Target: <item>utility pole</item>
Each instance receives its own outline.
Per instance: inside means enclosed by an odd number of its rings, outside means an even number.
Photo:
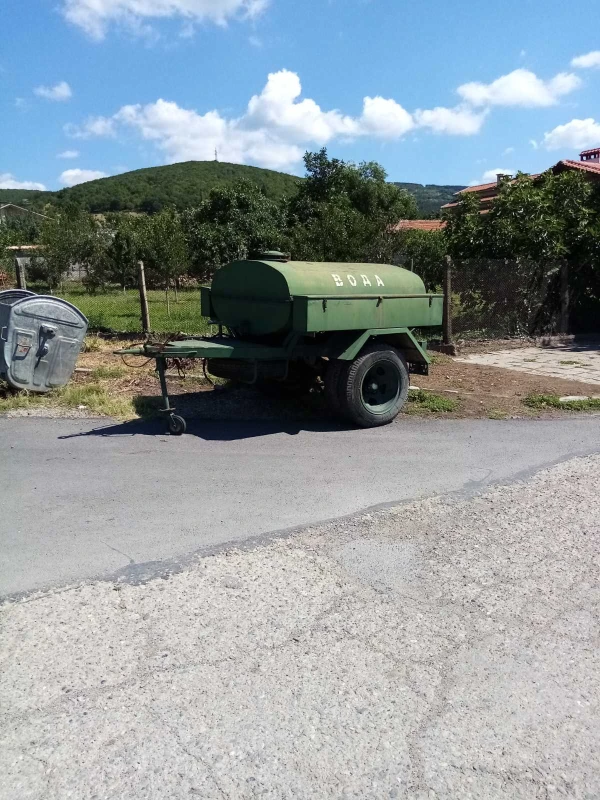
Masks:
[[[446,256],[446,263],[444,275],[444,290],[443,313],[443,344],[449,347],[452,345],[452,321],[451,304],[452,282],[452,268],[453,264],[450,256]]]

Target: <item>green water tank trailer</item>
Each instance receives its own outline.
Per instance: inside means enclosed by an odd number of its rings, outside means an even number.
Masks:
[[[185,431],[184,419],[172,413],[164,378],[166,359],[178,357],[206,359],[208,371],[217,376],[268,388],[276,385],[296,392],[310,388],[323,390],[333,412],[365,428],[385,424],[394,419],[407,399],[410,370],[426,374],[429,362],[425,348],[411,331],[441,325],[443,296],[426,292],[422,279],[413,272],[394,265],[293,261],[278,252],[271,251],[246,260],[233,261],[216,272],[210,287],[201,288],[201,313],[219,327],[219,336],[154,344],[123,352],[155,357],[172,434]]]
[[[243,337],[284,336],[291,331],[303,334],[394,327],[401,321],[403,328],[441,324],[441,299],[426,293],[423,282],[418,275],[400,267],[382,264],[328,263],[261,259],[234,261],[216,272],[211,287],[202,289],[202,314],[220,321]]]

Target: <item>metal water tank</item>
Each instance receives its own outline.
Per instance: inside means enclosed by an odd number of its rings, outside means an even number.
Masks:
[[[38,295],[24,290],[8,290],[0,292],[0,378],[16,389],[25,389],[35,392],[45,392],[65,385],[71,376],[87,330],[88,322],[85,316],[73,305],[62,299],[51,296]]]
[[[218,321],[243,338],[277,337],[282,342],[290,331],[300,334],[396,327],[421,327],[441,325],[443,297],[427,293],[422,279],[415,273],[394,265],[373,263],[343,263],[292,261],[266,253],[266,257],[232,262],[216,271],[210,289],[204,286],[201,291],[202,314]]]

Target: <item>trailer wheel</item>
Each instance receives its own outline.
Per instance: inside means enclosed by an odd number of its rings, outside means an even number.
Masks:
[[[324,378],[325,398],[328,406],[335,415],[343,415],[343,398],[342,393],[344,390],[341,379],[344,369],[348,366],[348,362],[337,360],[330,360],[327,367]]]
[[[171,435],[182,435],[186,430],[186,423],[184,418],[178,415],[171,414],[168,421],[168,425]]]
[[[362,427],[373,427],[387,424],[395,418],[406,401],[409,388],[409,377],[407,364],[404,358],[397,350],[383,343],[373,343],[364,348],[357,358],[348,364],[340,377],[342,404],[342,410],[351,421]]]

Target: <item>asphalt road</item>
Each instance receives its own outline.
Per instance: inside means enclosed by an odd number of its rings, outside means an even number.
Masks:
[[[140,583],[96,581],[33,595],[0,606],[0,800],[315,800],[591,800],[600,797],[600,497],[598,490],[599,455],[568,460],[512,483],[422,500],[323,524],[254,546],[191,561],[177,574]],[[442,445],[455,438],[461,457],[482,465],[495,454],[480,452],[491,440],[488,425],[466,425],[480,453],[469,457],[460,425],[436,435]],[[418,424],[409,437],[412,446],[419,430],[424,447],[404,456],[409,465],[422,458],[431,468],[436,437]],[[364,441],[360,456],[373,469],[376,436],[343,435],[344,446]],[[568,431],[562,426],[519,427],[524,448],[535,430],[556,441]],[[509,458],[524,459],[511,427],[496,426]],[[594,427],[579,423],[567,426],[575,439]],[[203,442],[180,443],[181,452],[202,450]],[[305,450],[319,449],[319,438],[308,436]]]
[[[238,422],[196,422],[188,435],[180,438],[164,436],[162,426],[139,423],[118,424],[105,420],[17,418],[0,420],[0,484],[2,495],[0,522],[0,595],[7,596],[87,578],[117,574],[131,580],[177,568],[198,551],[210,552],[224,543],[245,540],[383,505],[505,481],[574,456],[600,452],[600,425],[597,416],[544,421],[436,420],[406,419],[397,424],[374,430],[343,430],[327,426]]]

